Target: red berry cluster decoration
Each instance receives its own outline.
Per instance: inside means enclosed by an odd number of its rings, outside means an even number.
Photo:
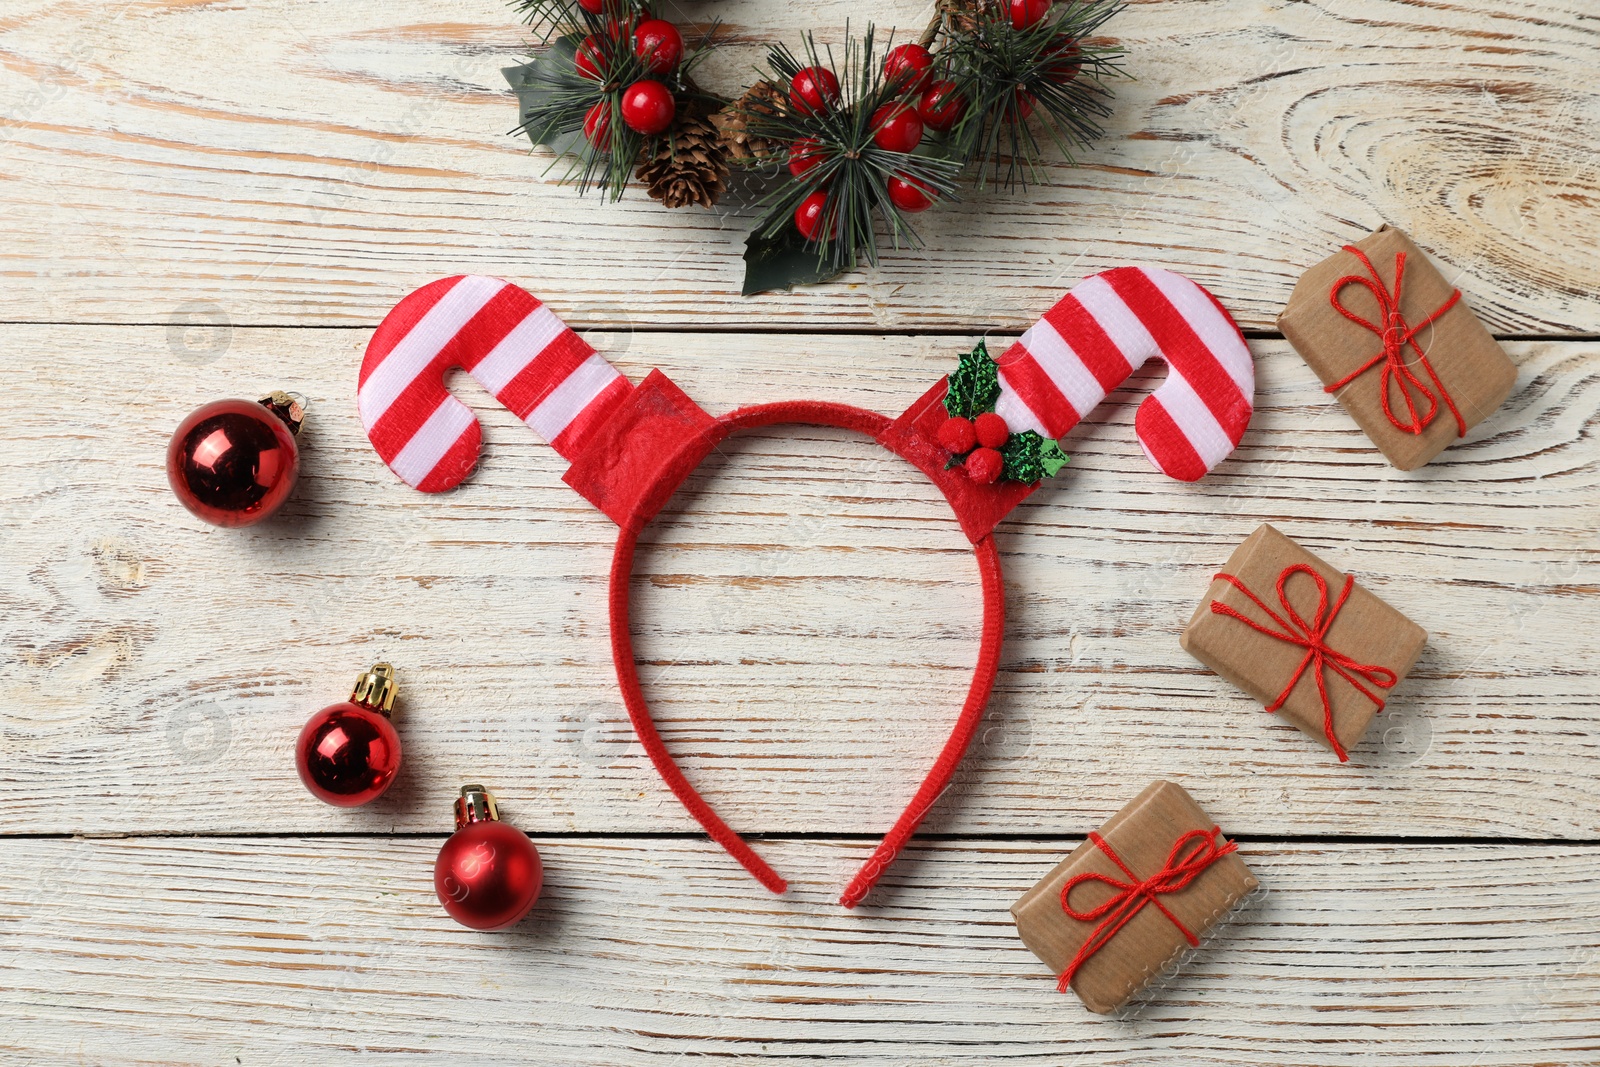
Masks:
[[[614,116],[619,115],[626,128],[645,137],[657,136],[671,127],[678,111],[675,96],[663,78],[672,76],[682,63],[685,47],[682,35],[671,22],[658,18],[633,19],[608,17],[601,32],[587,34],[576,47],[573,63],[579,77],[599,84],[602,95],[587,108],[583,124],[583,135],[598,152],[610,152],[612,145]],[[580,6],[592,15],[601,15],[605,0],[580,0]]]
[[[939,444],[954,456],[963,457],[962,466],[972,480],[981,484],[989,484],[998,480],[1003,472],[1004,460],[1000,450],[1009,442],[1010,430],[1003,417],[991,411],[978,414],[975,418],[951,416],[941,425],[938,434]]]

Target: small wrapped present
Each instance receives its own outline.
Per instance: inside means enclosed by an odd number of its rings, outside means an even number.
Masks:
[[[1222,572],[1217,574],[1180,638],[1182,647],[1216,672],[1333,750],[1342,762],[1385,704],[1385,695],[1412,669],[1428,637],[1425,630],[1369,591],[1265,523],[1236,548]]]
[[[1101,1015],[1118,1009],[1188,948],[1197,947],[1207,931],[1229,915],[1259,884],[1220,829],[1181,786],[1158,780],[1111,818],[1010,908],[1022,940],[1059,978],[1058,989],[1075,991],[1088,1009]]]
[[[1517,372],[1513,363],[1449,283],[1402,230],[1387,225],[1314,266],[1301,277],[1277,322],[1281,332],[1394,466],[1408,471],[1422,466],[1500,406],[1510,394]]]

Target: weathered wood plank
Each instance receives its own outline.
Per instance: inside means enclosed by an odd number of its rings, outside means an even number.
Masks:
[[[1,320],[373,324],[403,291],[436,275],[466,271],[506,274],[544,292],[588,325],[631,321],[699,327],[782,323],[805,328],[1020,328],[1074,279],[1130,260],[1172,265],[1215,289],[1248,327],[1268,328],[1300,270],[1384,219],[1403,226],[1440,259],[1496,330],[1600,334],[1599,98],[1591,71],[1600,33],[1583,0],[1418,5],[1401,0],[1135,1],[1107,27],[1131,53],[1107,139],[1076,170],[1052,167],[1047,185],[1017,196],[983,192],[924,217],[925,253],[896,255],[851,283],[745,301],[737,297],[745,208],[668,213],[635,191],[618,207],[575,197],[508,135],[515,112],[499,70],[525,53],[530,38],[498,0],[277,0],[229,5],[150,0],[92,18],[70,0],[12,2],[0,26],[0,219]],[[678,12],[688,21],[722,17],[729,50],[706,71],[711,86],[733,92],[768,39],[796,40],[810,26],[827,42],[864,14],[911,32],[926,22],[926,0],[896,0],[866,11],[842,0],[805,4],[693,3]]]
[[[8,832],[186,832],[435,829],[462,779],[486,778],[520,809],[529,830],[643,832],[693,828],[632,740],[610,667],[604,591],[614,527],[559,481],[565,463],[463,378],[487,426],[487,461],[460,492],[429,498],[400,486],[365,444],[351,398],[364,331],[240,329],[206,361],[208,339],[153,328],[28,326],[11,330],[0,527],[0,825]],[[1067,440],[1075,462],[1001,529],[1008,580],[1008,645],[988,727],[929,829],[951,832],[1058,832],[1096,823],[1107,798],[1130,796],[1153,776],[1205,774],[1218,817],[1234,832],[1594,838],[1600,831],[1600,652],[1591,638],[1600,581],[1600,490],[1593,439],[1600,396],[1600,344],[1512,343],[1522,374],[1510,404],[1429,468],[1408,476],[1389,469],[1282,342],[1257,342],[1261,408],[1239,454],[1205,482],[1186,487],[1155,474],[1132,439],[1132,402],[1105,408]],[[976,568],[942,500],[904,464],[835,432],[770,430],[731,440],[652,529],[636,579],[636,640],[659,721],[689,773],[740,830],[879,833],[920,776],[952,718],[976,654]],[[1263,519],[1355,571],[1434,634],[1428,652],[1350,765],[1342,766],[1181,653],[1176,637],[1217,565]],[[971,339],[638,333],[594,337],[634,378],[659,365],[714,413],[745,403],[815,395],[895,412],[917,396]],[[283,518],[253,531],[207,529],[178,508],[163,480],[163,447],[173,425],[199,400],[284,385],[311,397],[303,481]],[[384,656],[399,666],[408,771],[393,795],[367,811],[336,811],[312,801],[293,776],[290,745],[308,713],[343,696],[356,671]]]
[[[8,1063],[212,1064],[414,1062],[419,1053],[451,1062],[646,1065],[705,1058],[737,1064],[1067,1063],[1357,1065],[1391,1062],[1418,1067],[1499,1067],[1593,1063],[1600,1052],[1600,851],[1594,847],[1245,845],[1243,851],[1263,882],[1263,895],[1125,1017],[1095,1018],[1055,983],[1015,935],[1006,907],[1073,843],[981,840],[913,848],[869,905],[847,913],[831,902],[838,883],[866,854],[865,844],[818,840],[759,843],[798,882],[786,899],[766,896],[704,843],[679,840],[541,840],[547,890],[531,918],[512,933],[477,934],[453,925],[432,897],[431,864],[440,839],[320,839],[11,840],[0,846],[0,1049]]]

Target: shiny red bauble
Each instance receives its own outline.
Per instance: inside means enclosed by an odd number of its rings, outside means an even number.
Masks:
[[[980,484],[991,484],[998,480],[1003,471],[1004,463],[1002,454],[994,448],[980,447],[969,453],[964,463],[964,469],[972,480]]]
[[[830,109],[839,102],[840,96],[838,79],[832,71],[824,67],[814,66],[800,69],[790,81],[790,103],[802,114],[810,114]]]
[[[249,526],[266,519],[283,505],[296,483],[299,459],[295,435],[299,425],[300,405],[280,392],[259,402],[240,399],[214,401],[195,410],[182,421],[169,442],[166,461],[169,484],[181,502],[194,516],[214,525],[229,527]]]
[[[1014,30],[1025,30],[1037,24],[1050,10],[1053,0],[1009,0],[1008,11],[1011,24]]]
[[[1007,443],[1010,435],[1009,428],[1004,418],[995,412],[986,412],[978,414],[974,420],[974,427],[977,440],[981,446],[993,449],[999,449]]]
[[[593,34],[584,38],[576,50],[575,59],[575,67],[581,76],[593,81],[603,81],[606,64],[599,38]]]
[[[904,103],[889,103],[878,108],[871,117],[874,144],[887,151],[909,153],[915,149],[923,137],[923,122],[914,108]]]
[[[499,820],[492,797],[480,786],[466,786],[456,806],[457,829],[440,850],[434,869],[435,893],[449,915],[463,925],[480,930],[503,930],[522,920],[537,900],[542,888],[542,864],[537,850],[525,833]]]
[[[821,232],[827,200],[825,191],[818,190],[807,196],[795,210],[794,221],[797,229],[809,241],[816,241]]]
[[[891,49],[885,56],[883,67],[885,80],[902,92],[919,92],[925,88],[930,78],[933,59],[931,52],[924,46],[914,43],[906,43]]]
[[[653,74],[666,74],[676,68],[681,60],[685,44],[680,33],[672,23],[662,19],[646,19],[638,24],[634,31],[634,45],[636,54]]]
[[[823,162],[824,158],[817,140],[810,138],[803,138],[794,142],[789,151],[787,167],[793,177],[800,178]]]
[[[899,210],[911,213],[919,212],[931,207],[936,196],[930,187],[907,176],[898,175],[889,178],[886,184],[889,199]]]
[[[634,131],[647,136],[653,136],[666,130],[675,118],[676,106],[672,93],[662,82],[651,79],[645,79],[633,83],[623,91],[621,101],[621,113],[623,121]]]
[[[1021,121],[1026,119],[1032,114],[1035,104],[1035,98],[1031,92],[1019,86],[1014,91],[1014,97],[1016,105],[1016,111],[1014,117],[1008,115],[1008,121]]]
[[[584,10],[592,14],[600,14],[604,8],[605,0],[578,0],[579,6]]]
[[[611,131],[611,109],[609,100],[601,100],[592,105],[586,113],[583,128],[584,136],[595,148],[603,152],[609,150]]]
[[[1081,48],[1076,40],[1068,36],[1060,36],[1053,41],[1050,52],[1050,61],[1044,72],[1046,80],[1058,84],[1065,84],[1076,78],[1081,71],[1083,63]]]
[[[918,106],[918,114],[926,127],[941,132],[949,131],[960,119],[967,109],[967,100],[956,91],[956,84],[952,81],[934,81],[921,96]]]
[[[351,702],[341,702],[316,713],[302,729],[296,748],[297,770],[307,789],[319,799],[337,806],[358,806],[374,800],[388,789],[398,772],[402,756],[400,737],[389,719],[380,712]]]

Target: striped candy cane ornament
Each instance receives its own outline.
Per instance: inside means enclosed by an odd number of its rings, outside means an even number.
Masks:
[[[1170,370],[1164,382],[1141,403],[1135,418],[1136,435],[1147,456],[1158,469],[1177,480],[1195,481],[1227,456],[1240,442],[1253,410],[1254,372],[1252,357],[1235,322],[1208,291],[1181,275],[1155,268],[1118,267],[1087,278],[1074,287],[997,360],[1002,391],[995,408],[1013,431],[1033,430],[1052,440],[1063,436],[1153,355],[1164,359]]]
[[[439,492],[457,486],[474,468],[481,448],[481,429],[473,412],[444,389],[444,376],[451,368],[462,367],[565,458],[576,459],[590,435],[632,390],[629,382],[535,297],[505,280],[481,276],[457,276],[433,282],[407,296],[390,312],[371,339],[359,374],[358,409],[368,436],[385,463],[408,485],[425,492]]]

